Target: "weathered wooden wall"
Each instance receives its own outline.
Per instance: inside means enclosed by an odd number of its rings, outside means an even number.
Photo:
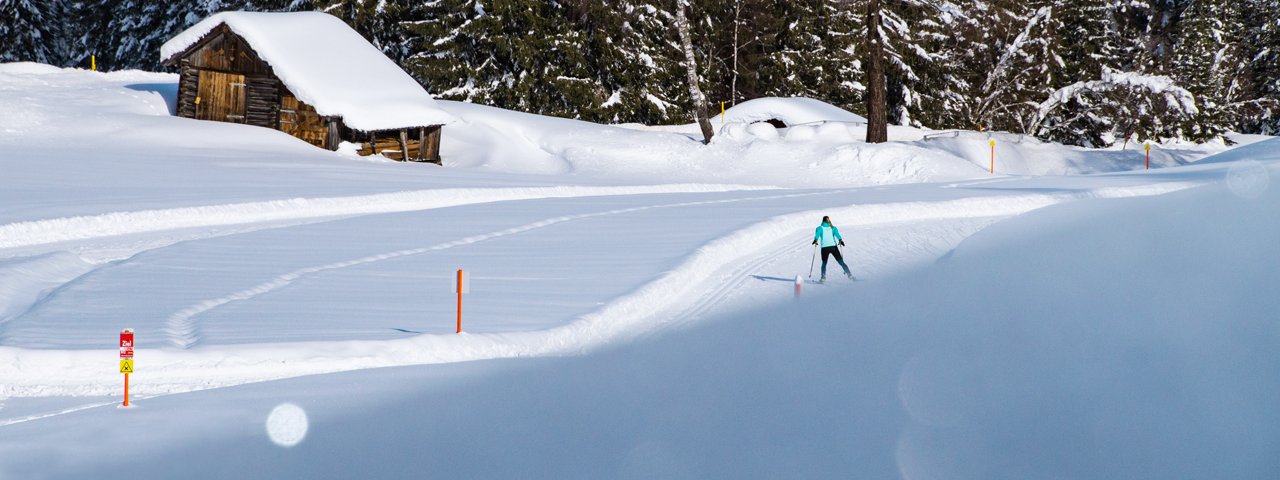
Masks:
[[[246,92],[244,75],[206,70],[199,70],[195,119],[221,121],[235,123],[245,123],[245,108]]]
[[[281,106],[280,83],[273,77],[265,75],[246,76],[246,124],[275,129],[279,127],[279,119]]]
[[[243,38],[237,35],[224,24],[213,30],[187,52],[183,59],[188,60],[191,67],[203,70],[210,70],[247,75],[264,75],[274,77],[274,72],[256,53]]]
[[[327,121],[316,112],[314,108],[290,95],[281,96],[278,119],[280,130],[322,148],[336,148],[336,145],[329,145],[329,126]]]

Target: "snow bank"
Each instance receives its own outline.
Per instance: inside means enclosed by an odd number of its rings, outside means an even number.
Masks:
[[[979,177],[983,170],[958,157],[901,144],[865,145],[854,137],[862,132],[844,123],[792,127],[785,136],[768,124],[727,123],[710,145],[704,145],[684,134],[607,126],[572,120],[538,116],[478,105],[441,101],[442,107],[461,120],[458,125],[445,129],[442,150],[447,164],[506,172],[550,173],[595,178],[622,178],[655,182],[680,182],[697,177],[700,181],[789,187],[854,186],[958,180]]]
[[[708,192],[753,189],[762,187],[718,185],[673,185],[625,187],[578,187],[574,186],[477,189],[440,189],[347,197],[313,198],[296,198],[283,200],[131,212],[116,212],[99,215],[27,221],[0,225],[0,249],[122,235],[188,228],[233,225],[340,216],[425,210],[471,204],[525,199],[688,192]]]
[[[244,38],[297,98],[314,107],[321,116],[341,116],[348,126],[365,131],[448,124],[453,119],[438,107],[430,95],[412,78],[374,46],[336,17],[318,12],[265,13],[261,12],[222,12],[205,19],[166,42],[161,49],[161,60],[165,61],[189,48],[218,26],[225,24],[234,32]]]
[[[865,118],[821,101],[809,98],[795,97],[788,98],[776,97],[764,97],[746,101],[727,109],[724,115],[724,123],[753,123],[776,119],[781,121],[788,126],[829,122],[866,123]]]
[[[0,74],[41,74],[60,73],[64,69],[50,65],[32,62],[12,62],[8,63],[0,63]]]
[[[943,131],[926,134],[923,139],[907,143],[932,151],[946,152],[989,172],[992,161],[991,140],[995,140],[994,170],[996,175],[1075,175],[1144,170],[1147,160],[1141,143],[1131,142],[1127,145],[1119,144],[1107,149],[1094,149],[1043,142],[1031,136],[1001,132]],[[1173,141],[1154,145],[1150,153],[1152,169],[1185,165],[1230,148],[1220,143],[1189,144]]]

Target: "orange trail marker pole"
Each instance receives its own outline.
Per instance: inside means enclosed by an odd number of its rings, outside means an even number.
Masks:
[[[122,330],[119,336],[120,372],[124,374],[124,396],[123,407],[129,407],[129,376],[133,369],[133,365],[134,347],[135,343],[133,330],[127,328]]]
[[[1148,143],[1144,145],[1144,148],[1146,152],[1146,169],[1149,170],[1150,166],[1150,160],[1149,162],[1151,145]]]
[[[459,269],[457,273],[457,322],[456,333],[461,333],[462,329],[462,307],[463,285],[463,270]]]

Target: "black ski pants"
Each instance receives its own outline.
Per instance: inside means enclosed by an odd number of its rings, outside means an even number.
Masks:
[[[825,277],[828,260],[828,256],[833,256],[843,269],[845,274],[847,275],[851,274],[850,270],[843,260],[842,255],[837,245],[828,247],[822,247],[821,252],[822,263],[821,272],[823,277]]]

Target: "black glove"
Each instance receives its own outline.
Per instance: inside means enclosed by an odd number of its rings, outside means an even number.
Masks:
[[[845,246],[845,242],[844,244],[843,240],[839,240],[839,245],[841,246]]]
[[[814,239],[816,240],[813,240],[812,244],[816,246],[817,244],[818,246],[818,240]]]

